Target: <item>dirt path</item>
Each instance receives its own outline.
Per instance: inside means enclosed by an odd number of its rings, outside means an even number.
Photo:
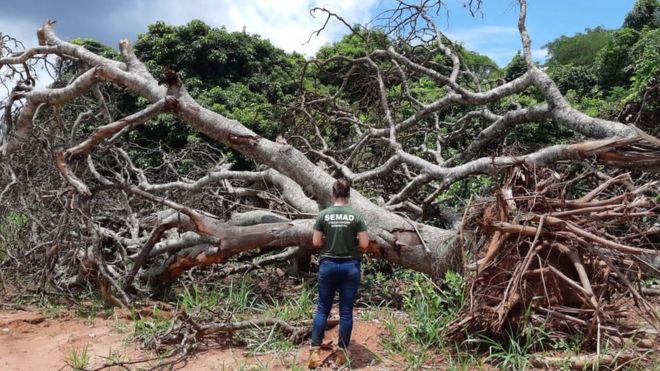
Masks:
[[[150,358],[154,356],[127,340],[129,333],[122,329],[130,328],[129,321],[121,318],[115,319],[96,318],[89,320],[74,317],[70,312],[50,319],[36,311],[24,311],[6,312],[0,311],[0,371],[70,370],[73,352],[81,353],[86,349],[89,356],[89,370],[103,365],[113,358],[125,361]],[[232,370],[243,369],[272,370],[305,369],[309,346],[304,345],[297,349],[286,354],[277,355],[270,353],[255,356],[246,353],[245,349],[240,347],[230,347],[211,349],[196,353],[177,365],[175,369],[196,370]],[[383,350],[379,342],[379,335],[383,328],[377,321],[355,322],[353,341],[350,347],[352,358],[352,369],[361,370],[398,370],[400,366],[382,356]],[[324,350],[322,356],[327,359],[322,370],[336,369],[331,362],[331,350]],[[336,342],[338,328],[336,327],[326,332],[326,341]],[[157,363],[142,363],[139,367],[154,367]]]
[[[70,369],[66,363],[70,362],[73,351],[79,354],[88,353],[90,360],[90,366],[97,367],[107,362],[101,357],[123,357],[124,360],[139,356],[141,352],[133,345],[124,341],[125,335],[113,328],[117,321],[99,318],[90,321],[65,315],[54,318],[48,318],[38,312],[18,311],[20,312],[0,312],[0,369],[7,371],[30,370],[28,371]]]

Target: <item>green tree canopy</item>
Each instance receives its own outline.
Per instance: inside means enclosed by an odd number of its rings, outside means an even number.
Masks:
[[[660,0],[637,0],[633,8],[626,16],[624,22],[623,27],[628,28],[632,28],[637,30],[641,30],[646,26],[653,28],[657,28],[660,27]]]
[[[280,129],[277,123],[286,102],[290,100],[297,88],[298,73],[303,57],[298,54],[290,54],[272,45],[269,40],[243,32],[229,32],[224,28],[211,27],[198,19],[181,26],[176,26],[158,22],[148,26],[148,31],[140,35],[135,45],[136,54],[155,76],[161,76],[166,68],[176,71],[184,83],[190,94],[204,106],[233,119],[239,120],[258,133],[273,139]],[[160,140],[174,147],[184,146],[190,135],[196,135],[186,127],[178,128],[174,116],[160,116],[154,124],[140,128],[142,138],[150,140]],[[140,102],[129,100],[122,110],[128,112],[133,111]]]
[[[607,45],[597,53],[594,65],[595,71],[598,77],[601,88],[610,89],[615,86],[629,86],[633,71],[629,54],[630,51],[639,39],[640,33],[634,29],[628,28],[623,28],[614,32],[612,39],[608,41]]]
[[[599,50],[603,48],[612,38],[612,32],[601,27],[597,27],[593,29],[588,28],[582,33],[578,33],[573,36],[562,36],[543,46],[548,49],[549,57],[547,63],[548,68],[560,65],[587,66],[592,64],[595,57]]]

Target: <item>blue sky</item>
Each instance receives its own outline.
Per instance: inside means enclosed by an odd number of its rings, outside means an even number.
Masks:
[[[146,32],[146,25],[160,19],[173,24],[182,24],[196,18],[215,26],[225,26],[230,30],[242,30],[244,26],[248,32],[260,34],[285,50],[311,55],[322,45],[337,40],[346,31],[340,24],[334,23],[319,37],[312,38],[310,43],[304,44],[312,31],[318,27],[322,19],[310,17],[308,10],[315,6],[325,6],[343,15],[350,23],[364,23],[391,4],[391,0],[169,0],[118,0],[112,1],[90,0],[1,0],[3,11],[0,15],[0,33],[14,35],[31,46],[36,43],[35,30],[48,18],[57,20],[56,30],[62,38],[91,37],[113,46],[122,38],[135,39],[139,33]],[[501,66],[505,65],[521,46],[516,27],[518,8],[515,0],[484,0],[483,14],[474,19],[462,5],[464,0],[444,0],[449,12],[449,19],[443,16],[438,22],[447,35],[464,43],[468,48],[489,56]],[[561,35],[572,35],[589,27],[619,28],[626,14],[632,7],[635,0],[528,0],[528,28],[532,37],[535,58],[542,60],[545,53],[541,47]]]
[[[449,10],[449,16],[439,22],[444,32],[451,38],[461,40],[468,48],[489,56],[501,66],[506,65],[521,47],[517,26],[518,9],[516,0],[484,0],[483,13],[475,18],[463,7],[464,0],[446,0],[445,4]],[[542,47],[562,35],[570,36],[589,27],[602,26],[607,29],[618,28],[622,25],[625,16],[634,4],[633,0],[528,0],[527,27],[532,39],[535,58],[542,59],[546,54]]]

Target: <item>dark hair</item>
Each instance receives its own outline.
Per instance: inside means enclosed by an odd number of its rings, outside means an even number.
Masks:
[[[347,179],[342,177],[342,178],[337,179],[332,188],[333,197],[338,198],[350,198],[351,181]]]

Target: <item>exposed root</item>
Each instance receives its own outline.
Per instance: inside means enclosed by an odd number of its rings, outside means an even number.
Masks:
[[[508,332],[530,323],[550,331],[562,333],[582,333],[588,344],[595,344],[597,349],[606,338],[615,344],[623,344],[627,334],[643,325],[617,314],[617,309],[627,300],[633,299],[638,317],[655,330],[643,334],[651,341],[657,340],[658,314],[644,296],[655,292],[648,289],[640,290],[639,280],[651,274],[657,276],[658,268],[655,263],[660,256],[660,235],[654,232],[654,225],[660,217],[660,207],[655,199],[644,195],[657,193],[657,183],[635,186],[629,173],[603,180],[593,171],[572,179],[565,179],[553,170],[516,167],[510,170],[502,189],[493,200],[473,204],[465,222],[487,237],[477,242],[482,258],[470,267],[475,273],[472,282],[470,306],[467,313],[449,326],[448,333],[456,338],[477,333],[499,339],[506,337]],[[609,362],[608,355],[601,362]]]

